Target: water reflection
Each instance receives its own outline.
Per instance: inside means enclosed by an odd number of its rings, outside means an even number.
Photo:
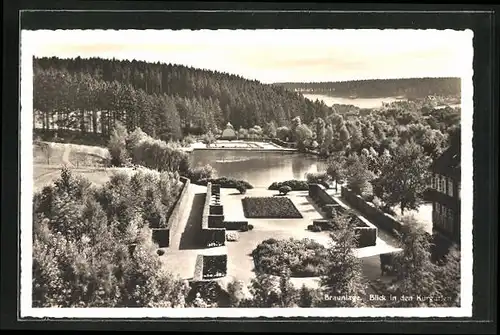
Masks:
[[[304,179],[305,174],[309,172],[317,172],[324,171],[324,163],[320,161],[315,157],[296,153],[264,152],[260,152],[229,150],[195,150],[191,155],[191,160],[194,165],[202,165],[209,164],[217,170],[217,176],[223,176],[243,179],[249,182],[256,187],[268,187],[272,182],[293,179]]]

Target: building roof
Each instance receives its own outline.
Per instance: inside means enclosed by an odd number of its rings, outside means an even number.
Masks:
[[[431,165],[431,169],[433,172],[459,180],[461,171],[460,166],[461,165],[460,142],[458,141],[452,141],[451,145],[437,158],[434,161]]]

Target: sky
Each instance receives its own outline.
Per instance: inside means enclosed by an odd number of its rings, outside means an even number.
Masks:
[[[83,58],[94,57],[125,59],[177,64],[240,75],[248,79],[255,79],[264,83],[283,82],[312,82],[394,78],[431,77],[460,77],[472,67],[472,31],[437,30],[289,30],[86,30],[22,31],[21,51],[30,52],[37,57],[52,56],[70,58],[79,56]]]

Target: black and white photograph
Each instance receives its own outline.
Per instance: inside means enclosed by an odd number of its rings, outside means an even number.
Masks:
[[[335,29],[61,30],[21,30],[21,45],[21,316],[36,317],[184,318],[203,317],[472,317],[472,198],[473,34],[472,30],[392,29]]]

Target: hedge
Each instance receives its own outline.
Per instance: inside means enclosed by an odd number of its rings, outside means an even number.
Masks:
[[[248,221],[224,221],[224,226],[226,230],[237,230],[244,231],[248,230]]]
[[[220,186],[220,188],[235,188],[235,189],[239,186],[243,186],[247,189],[253,189],[252,185],[246,181],[232,178],[224,177],[220,177],[218,178],[206,179],[202,179],[195,181],[191,181],[195,184],[203,186],[207,186],[209,184],[208,183],[221,185]]]
[[[371,246],[375,246],[376,244],[377,233],[377,229],[373,227],[356,227],[355,230],[356,237],[357,243],[357,247],[360,248]]]
[[[286,180],[288,181],[278,182],[273,182],[268,188],[268,190],[276,190],[278,191],[281,187],[285,186],[289,186],[290,187],[292,191],[307,191],[309,188],[307,181],[301,180]]]

